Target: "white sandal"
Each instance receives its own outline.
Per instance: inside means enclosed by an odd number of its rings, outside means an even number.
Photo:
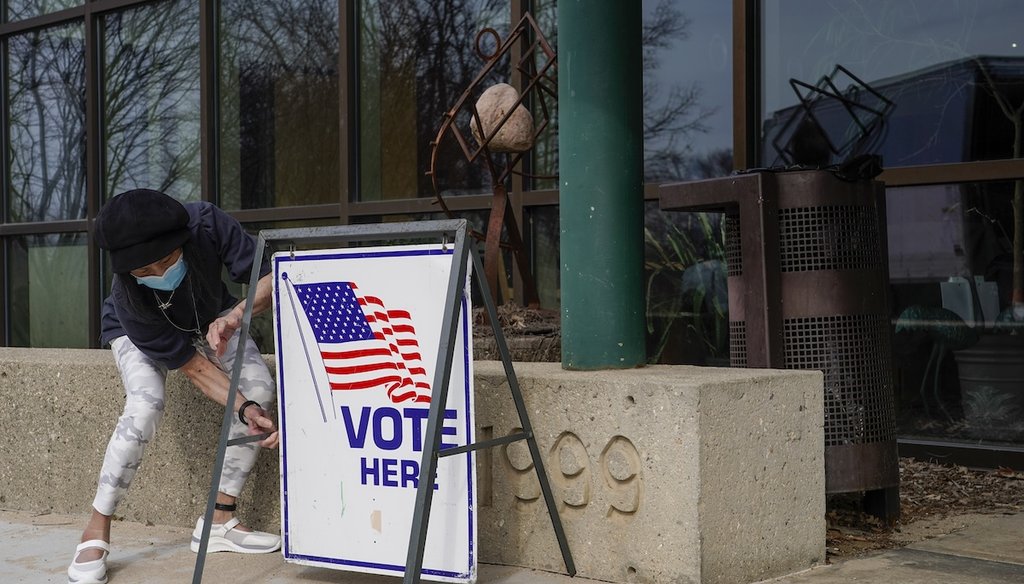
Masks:
[[[69,584],[106,584],[108,580],[106,574],[106,560],[110,550],[109,543],[98,539],[84,541],[76,547],[75,554],[67,572]],[[101,549],[103,553],[100,559],[84,562],[78,562],[77,558],[81,552],[88,549]]]
[[[281,536],[259,531],[244,531],[235,529],[240,523],[239,518],[233,518],[223,524],[212,524],[207,549],[209,553],[228,551],[251,554],[268,553],[281,549]],[[199,552],[203,527],[203,518],[199,517],[191,539],[190,548],[193,552]]]

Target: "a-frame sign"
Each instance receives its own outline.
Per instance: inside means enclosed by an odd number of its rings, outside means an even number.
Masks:
[[[568,575],[575,575],[576,571],[512,363],[509,351],[500,327],[497,313],[486,283],[475,242],[467,236],[466,220],[440,221],[268,230],[259,233],[240,335],[248,335],[252,318],[252,307],[261,264],[268,247],[293,250],[297,245],[338,244],[353,242],[436,239],[453,245],[435,366],[429,410],[418,469],[419,478],[436,476],[439,458],[460,455],[525,439],[530,452]],[[510,436],[441,449],[445,409],[447,403],[460,319],[467,293],[467,266],[471,260],[502,360],[522,431]],[[435,489],[433,481],[419,480],[416,487],[415,502],[404,569],[404,583],[420,582]],[[201,584],[213,513],[226,446],[258,440],[263,436],[255,436],[229,441],[228,436],[234,413],[228,406],[224,413],[220,438],[213,468],[203,530],[192,583]],[[242,361],[240,353],[231,374],[228,403],[233,403],[238,389]],[[307,353],[317,349],[306,346]]]

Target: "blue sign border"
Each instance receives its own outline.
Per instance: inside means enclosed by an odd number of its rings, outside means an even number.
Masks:
[[[278,368],[281,417],[280,421],[281,449],[282,512],[283,518],[282,527],[284,544],[282,551],[285,559],[374,569],[405,574],[405,565],[382,564],[353,560],[289,553],[290,545],[287,464],[287,438],[285,409],[285,373],[279,362]],[[285,262],[333,260],[441,255],[453,255],[454,249],[417,249],[390,251],[344,252],[304,255],[292,257],[277,257],[273,258],[275,282],[279,275],[279,264]],[[466,452],[468,505],[468,566],[474,566],[474,530],[473,469],[472,452]],[[465,404],[470,405],[470,365],[469,343],[465,341],[463,355]],[[461,303],[461,312],[463,339],[470,340],[468,307],[465,296]],[[469,578],[470,572],[463,573],[440,570],[422,569],[423,574],[452,578]],[[466,438],[472,436],[473,415],[466,415]],[[276,326],[277,348],[282,346],[280,317]],[[275,304],[280,307],[279,286],[274,286]]]

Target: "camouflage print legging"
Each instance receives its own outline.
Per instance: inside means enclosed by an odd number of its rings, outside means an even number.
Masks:
[[[153,438],[164,412],[166,367],[145,356],[125,335],[110,342],[125,387],[126,397],[125,407],[106,449],[93,508],[105,515],[111,515],[122,498],[140,465],[145,447]],[[276,398],[273,379],[254,342],[249,338],[246,343],[239,387],[239,391],[248,399],[255,400],[268,411]],[[255,462],[259,449],[257,445],[251,443],[227,447],[219,491],[232,496],[238,496]],[[230,375],[237,349],[238,332],[236,331],[219,361],[219,367]],[[246,427],[235,416],[230,432],[231,439],[249,434]],[[218,364],[208,346],[199,347],[213,363]]]

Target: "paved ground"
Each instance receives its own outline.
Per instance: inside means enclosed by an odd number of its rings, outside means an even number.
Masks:
[[[63,584],[67,582],[66,569],[87,517],[71,515],[42,515],[0,510],[0,584]],[[151,526],[118,521],[112,527],[112,553],[108,560],[108,574],[111,584],[179,584],[192,582],[196,555],[187,548],[192,529],[162,526]],[[394,584],[401,581],[396,578],[306,567],[284,562],[280,554],[249,555],[220,553],[208,555],[203,576],[203,583],[220,584],[292,584],[296,583],[365,584]],[[481,564],[478,582],[498,584],[583,584],[586,580],[542,572]]]
[[[877,553],[770,581],[774,584],[898,583],[903,584],[995,584],[1024,582],[1024,514],[1012,515],[971,516],[962,530],[902,548]],[[66,583],[65,571],[86,516],[42,515],[0,510],[0,583]],[[188,550],[189,529],[118,522],[114,527],[114,549],[108,562],[111,584],[166,584],[191,582],[196,556]],[[212,554],[208,558],[203,581],[220,584],[241,582],[259,584],[331,583],[336,584],[395,584],[399,579],[304,567],[283,562],[280,555],[243,556],[236,554]],[[485,584],[581,584],[594,581],[529,570],[481,564],[478,582]]]
[[[995,584],[1024,582],[1024,514],[1010,515],[966,516],[964,528],[953,533],[915,543],[903,548],[885,551],[810,570],[796,575],[772,580],[770,584],[844,584],[852,582],[890,584]]]

